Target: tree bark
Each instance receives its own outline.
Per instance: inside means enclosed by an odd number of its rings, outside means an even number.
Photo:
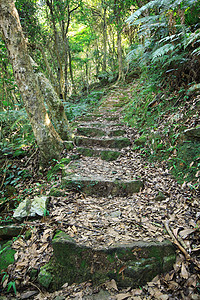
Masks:
[[[107,54],[107,31],[106,16],[106,12],[107,8],[105,7],[105,3],[101,3],[103,4],[103,62],[102,71],[106,72]]]
[[[41,91],[46,102],[50,112],[50,116],[53,122],[55,128],[58,133],[63,140],[67,140],[71,138],[72,134],[71,135],[69,124],[64,110],[64,106],[62,102],[55,91],[50,82],[44,75],[43,73],[37,73],[38,80],[40,88]]]
[[[37,79],[32,67],[31,62],[27,49],[27,43],[24,37],[21,26],[18,13],[14,4],[14,0],[0,0],[0,29],[8,51],[10,59],[12,63],[14,75],[20,92],[24,102],[25,107],[40,151],[41,163],[43,165],[47,164],[51,159],[60,157],[60,154],[63,148],[63,143],[60,137],[54,128],[50,120],[47,112],[45,108],[41,91],[40,91]]]

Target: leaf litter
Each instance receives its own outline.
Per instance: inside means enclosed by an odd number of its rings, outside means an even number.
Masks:
[[[16,251],[14,264],[9,266],[7,270],[11,280],[15,280],[16,286],[21,292],[17,292],[17,299],[118,299],[200,299],[199,281],[200,273],[199,218],[200,214],[199,207],[199,196],[197,191],[191,191],[187,185],[180,186],[170,175],[165,163],[156,163],[152,164],[143,159],[139,153],[133,152],[128,146],[115,162],[103,162],[97,158],[82,158],[83,171],[87,173],[102,171],[104,176],[113,178],[113,174],[123,179],[128,178],[141,178],[145,185],[143,191],[127,197],[94,197],[66,190],[64,197],[50,197],[49,210],[49,216],[39,220],[23,222],[31,232],[30,240],[23,235],[13,243],[13,247]],[[38,274],[41,267],[48,262],[53,253],[51,241],[57,229],[62,230],[74,238],[77,243],[96,248],[106,247],[118,243],[128,243],[139,240],[148,241],[162,241],[169,238],[177,247],[177,259],[171,272],[157,276],[141,288],[134,289],[130,288],[120,290],[114,279],[99,286],[93,286],[91,282],[85,282],[80,284],[64,285],[61,290],[50,293],[39,287],[36,281],[30,279],[30,274],[33,269]],[[128,129],[128,133],[133,141],[134,130]],[[156,197],[160,192],[165,196],[159,201]],[[50,185],[46,185],[46,196],[49,192]],[[59,187],[59,181],[56,186]]]

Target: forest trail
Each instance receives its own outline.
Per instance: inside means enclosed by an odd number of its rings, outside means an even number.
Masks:
[[[38,278],[39,283],[49,289],[58,290],[53,293],[40,293],[33,299],[55,299],[55,296],[63,296],[68,299],[146,299],[145,293],[162,296],[164,292],[160,288],[160,277],[156,277],[153,282],[149,282],[158,274],[170,271],[163,278],[169,282],[173,281],[173,276],[178,276],[190,279],[188,270],[190,262],[186,262],[181,252],[177,257],[177,261],[174,268],[176,249],[169,241],[171,239],[165,227],[166,223],[175,235],[179,229],[187,251],[191,252],[190,234],[195,231],[195,224],[197,205],[189,190],[181,186],[173,179],[164,163],[150,163],[143,158],[139,152],[132,150],[136,134],[135,129],[129,127],[123,122],[122,108],[125,103],[124,99],[129,95],[129,90],[122,89],[118,91],[112,89],[109,94],[103,98],[101,106],[95,111],[76,120],[76,147],[68,156],[81,153],[78,160],[72,160],[65,167],[62,173],[62,179],[45,194],[50,195],[49,216],[42,221],[26,222],[26,226],[31,226],[34,230],[30,240],[19,239],[14,242],[14,247],[17,251],[17,259],[10,272],[19,278],[25,278],[25,285],[31,277],[31,270],[40,270]],[[98,287],[91,285],[91,279]],[[58,289],[67,282],[59,292]],[[47,265],[50,258],[51,265]],[[55,189],[59,192],[56,196]]]
[[[175,249],[168,240],[169,236],[165,228],[168,223],[173,230],[180,228],[190,230],[194,223],[195,213],[195,208],[188,205],[189,191],[180,187],[170,175],[165,165],[157,163],[152,165],[143,159],[140,154],[132,150],[136,132],[123,123],[122,110],[124,103],[124,95],[111,90],[110,95],[103,99],[101,106],[93,112],[78,119],[76,123],[76,135],[75,139],[76,149],[81,155],[80,159],[71,163],[63,169],[62,187],[73,191],[80,192],[82,196],[77,198],[76,201],[60,208],[60,223],[64,219],[67,225],[63,225],[63,232],[53,240],[54,256],[57,262],[61,261],[71,276],[65,277],[66,270],[60,273],[63,278],[63,283],[70,280],[79,282],[89,279],[96,283],[101,283],[103,279],[114,278],[118,286],[125,287],[131,286],[136,287],[144,284],[158,274],[172,270],[175,262]],[[80,271],[80,251],[87,266]],[[69,261],[73,261],[74,270],[70,273]],[[63,258],[63,252],[69,255]],[[68,237],[69,235],[73,240],[69,242]],[[72,253],[68,253],[70,246]],[[58,219],[58,210],[55,215]],[[113,254],[112,259],[107,257]]]

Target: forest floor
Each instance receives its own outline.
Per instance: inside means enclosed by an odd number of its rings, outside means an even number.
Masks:
[[[134,152],[131,146],[123,150],[122,154],[115,162],[105,162],[98,158],[81,158],[85,173],[96,173],[99,169],[106,177],[113,176],[113,169],[117,177],[124,178],[133,176],[144,179],[144,189],[139,192],[127,197],[94,197],[71,191],[63,191],[63,195],[59,197],[50,196],[49,215],[39,220],[26,220],[24,223],[27,229],[31,229],[31,237],[27,240],[23,234],[13,243],[13,247],[16,251],[14,264],[9,266],[7,272],[10,277],[3,284],[4,288],[10,280],[15,281],[17,292],[15,296],[11,294],[5,294],[5,290],[0,291],[0,299],[55,299],[59,300],[66,299],[114,299],[118,300],[127,299],[158,299],[162,300],[173,299],[200,299],[200,288],[199,284],[200,272],[199,219],[200,215],[199,206],[199,196],[196,190],[191,190],[187,184],[179,185],[171,175],[168,167],[164,161],[151,163],[142,156],[139,150]],[[169,238],[177,248],[177,259],[171,272],[157,276],[144,286],[134,289],[130,287],[125,289],[118,288],[114,279],[99,286],[93,286],[91,282],[85,282],[81,284],[64,285],[59,291],[49,292],[42,288],[35,282],[30,280],[30,272],[31,268],[39,270],[44,264],[48,262],[53,252],[51,241],[57,229],[64,231],[72,237],[79,243],[94,247],[109,246],[117,242],[124,243],[141,240],[146,241],[162,241]],[[34,179],[30,186],[34,194],[49,195],[52,186],[61,190],[61,173],[57,172],[56,179],[49,182],[41,176]],[[112,89],[102,101],[102,105],[111,100],[116,103],[130,96],[131,84],[126,88]],[[137,131],[125,125],[126,135],[133,142],[137,135]],[[114,106],[116,115],[121,116],[122,107]],[[72,153],[77,153],[75,148]],[[21,191],[25,188],[21,185]],[[23,160],[22,164],[27,163]]]

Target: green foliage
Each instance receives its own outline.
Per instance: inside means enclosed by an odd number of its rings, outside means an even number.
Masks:
[[[60,173],[71,160],[70,158],[63,158],[59,161],[55,160],[53,160],[53,165],[49,171],[47,173],[47,180],[50,181],[56,180],[58,177],[58,176]]]
[[[31,127],[26,113],[24,109],[18,110],[11,110],[4,111],[0,111],[0,130],[1,128],[0,135],[0,151],[1,155],[8,156],[8,155],[19,156],[24,155],[24,149],[34,143],[35,141]]]
[[[12,288],[13,290],[16,296],[17,293],[16,286],[16,285],[15,281],[8,281],[7,286],[6,284],[7,288],[7,292],[9,292]],[[6,272],[3,272],[4,276],[3,274],[2,281],[1,281],[3,285],[4,281],[8,280],[9,276]],[[7,248],[2,249],[4,250]]]
[[[80,116],[88,111],[89,111],[98,105],[100,100],[104,94],[104,91],[93,91],[84,98],[82,98],[73,103],[71,102],[64,102],[65,111],[68,119],[69,120],[71,121]]]
[[[199,163],[200,155],[200,144],[196,142],[186,142],[182,144],[181,144],[176,147],[177,152],[176,155],[171,157],[169,161],[170,166],[172,166],[172,173],[177,179],[179,183],[183,183],[185,181],[190,182],[194,181],[198,177],[197,173],[200,169],[200,161]],[[193,187],[195,188],[195,183]]]
[[[197,1],[190,1],[165,0],[161,1],[155,0],[149,2],[135,12],[128,18],[127,22],[133,26],[137,26],[139,28],[138,33],[138,39],[142,41],[142,42],[135,45],[128,55],[128,60],[136,64],[136,59],[142,70],[142,71],[152,78],[152,84],[163,86],[167,85],[174,88],[179,88],[183,85],[185,86],[194,81],[198,82],[200,78],[198,71],[199,65],[200,65],[198,59],[194,56],[200,54],[199,41],[199,29],[193,32],[193,28],[188,25],[187,18],[189,14],[197,15],[193,8],[197,5]],[[149,12],[148,16],[143,17],[143,13],[148,12]],[[191,71],[192,67],[194,70],[193,75]],[[196,19],[198,27],[199,20]]]

